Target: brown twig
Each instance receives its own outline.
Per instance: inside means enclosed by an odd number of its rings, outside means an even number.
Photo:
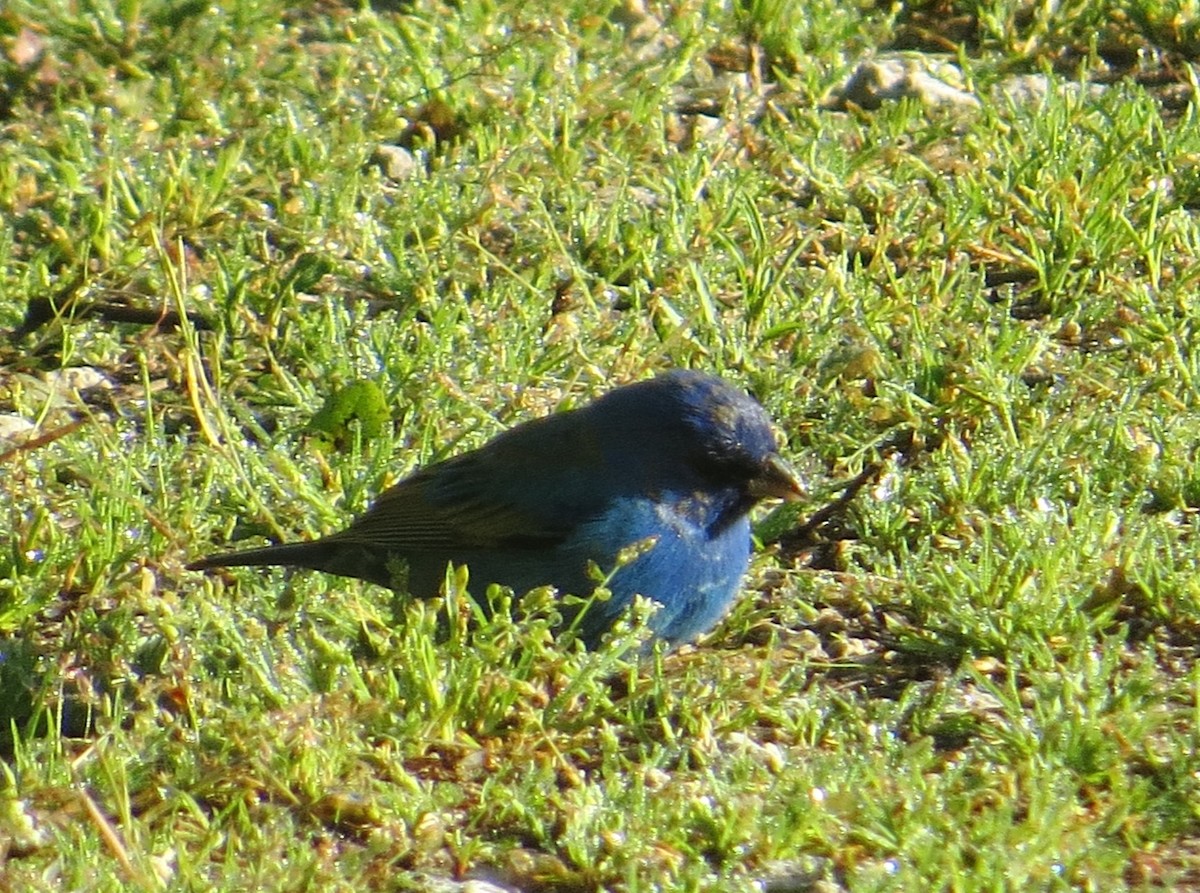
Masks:
[[[882,465],[881,463],[870,463],[856,476],[846,483],[841,492],[836,498],[816,511],[788,537],[804,543],[811,537],[815,530],[835,516],[851,502],[861,489],[877,478]]]
[[[5,451],[0,453],[0,463],[7,461],[19,453],[38,449],[72,433],[84,425],[88,419],[79,419],[68,424],[28,439]]]

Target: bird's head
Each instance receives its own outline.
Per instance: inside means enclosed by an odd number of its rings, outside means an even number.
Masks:
[[[761,405],[746,393],[715,376],[688,370],[672,370],[652,379],[610,393],[600,403],[620,396],[623,405],[611,407],[613,415],[627,422],[628,436],[644,438],[639,444],[646,453],[654,452],[658,468],[670,462],[676,472],[697,486],[718,490],[735,489],[746,506],[765,498],[796,500],[804,493],[798,477],[778,453],[778,443],[769,418]]]

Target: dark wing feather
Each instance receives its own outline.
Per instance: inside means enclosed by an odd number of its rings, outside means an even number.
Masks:
[[[341,532],[326,538],[331,541],[364,542],[401,554],[408,552],[553,546],[567,537],[578,523],[593,515],[607,500],[604,459],[584,410],[548,417],[514,428],[477,450],[418,471],[381,494],[369,510]]]

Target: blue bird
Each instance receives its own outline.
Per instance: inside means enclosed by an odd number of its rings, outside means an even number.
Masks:
[[[419,470],[383,493],[368,511],[340,532],[316,540],[210,556],[188,565],[195,570],[229,566],[286,565],[362,579],[424,598],[438,595],[449,562],[467,565],[473,581],[506,585],[519,595],[541,585],[584,596],[596,586],[588,571],[592,562],[607,574],[611,599],[592,601],[578,624],[584,642],[592,648],[639,593],[660,605],[649,622],[654,633],[671,645],[692,641],[718,623],[735,597],[749,562],[751,539],[748,511],[763,498],[798,499],[802,489],[795,475],[779,455],[769,419],[759,403],[717,376],[677,369],[645,381],[616,388],[583,407],[520,424],[473,451]]]

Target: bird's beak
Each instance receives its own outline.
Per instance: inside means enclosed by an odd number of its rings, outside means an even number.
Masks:
[[[750,481],[750,492],[756,499],[775,498],[787,501],[796,501],[804,495],[804,488],[796,472],[777,454],[772,453],[765,461],[757,476]]]

